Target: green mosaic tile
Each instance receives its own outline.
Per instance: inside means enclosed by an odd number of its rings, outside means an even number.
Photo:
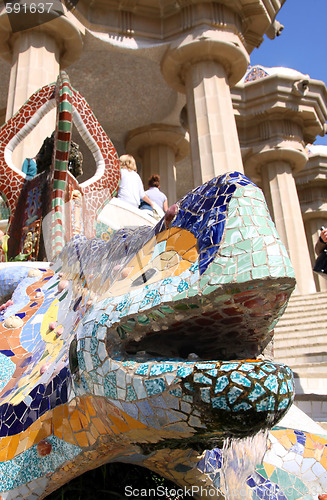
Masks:
[[[203,295],[207,295],[212,292],[216,290],[216,286],[206,286],[203,291]]]
[[[139,324],[144,325],[149,324],[150,322],[149,318],[145,315],[141,315],[137,317],[137,320]]]
[[[174,306],[175,310],[179,311],[182,310],[188,310],[189,308],[187,304],[181,303],[179,304],[177,304]]]
[[[267,266],[263,266],[261,267],[260,267],[252,269],[252,278],[255,279],[265,278],[265,277],[269,276],[270,272],[268,267]]]
[[[255,238],[252,242],[252,248],[253,252],[259,251],[263,249],[264,247],[264,242],[262,237],[257,237],[259,238]]]
[[[252,207],[253,206],[243,206],[239,207],[239,212],[241,216],[252,215],[253,212]]]
[[[309,488],[297,477],[296,476],[294,486],[298,492],[299,492],[302,494],[308,494],[309,492]]]
[[[241,217],[232,217],[227,219],[226,229],[234,228],[238,228],[242,226],[243,225],[243,221]]]
[[[174,310],[170,307],[167,305],[162,305],[160,308],[161,311],[165,314],[169,314],[174,313]]]
[[[70,103],[65,101],[61,101],[59,105],[59,111],[71,111],[71,105]]]
[[[66,141],[57,140],[56,146],[59,151],[64,152],[67,150],[67,145]]]
[[[241,189],[240,187],[236,189],[233,195],[233,197],[234,199],[239,198],[243,198],[244,196],[244,190],[243,186]]]
[[[261,200],[259,200],[256,198],[252,198],[252,205],[256,207],[262,207],[266,205],[264,204],[263,204]]]
[[[271,236],[273,233],[272,228],[270,227],[257,227],[259,235],[266,236]]]
[[[246,194],[247,196],[251,196],[251,198],[259,200],[265,203],[265,198],[261,190],[257,189],[255,190],[246,190]]]
[[[186,299],[189,295],[189,290],[189,289],[182,292],[179,294],[178,295],[178,300],[182,299]]]
[[[251,240],[248,240],[241,242],[237,244],[237,248],[238,248],[245,251],[246,252],[250,253],[252,249]]]
[[[225,244],[230,245],[232,245],[238,242],[244,240],[240,231],[236,229],[230,229],[232,230],[227,230],[225,234]]]
[[[240,255],[237,259],[237,265],[238,273],[242,273],[251,269],[252,269],[251,255],[249,254],[243,254],[245,255]]]
[[[291,491],[293,488],[293,484],[289,476],[289,473],[280,469],[275,469],[272,474],[270,478],[272,482],[277,483],[282,490],[288,489]]]
[[[251,206],[252,204],[251,205],[251,200],[248,198],[239,198],[238,203],[239,201],[239,205],[240,207],[243,206]]]
[[[69,132],[71,129],[71,123],[67,121],[63,121],[62,120],[58,121],[58,128],[60,131],[64,131]]]
[[[267,264],[267,256],[266,251],[262,250],[264,251],[253,252],[252,256],[253,260],[253,265],[255,266],[259,266]]]
[[[214,274],[220,274],[222,272],[223,268],[223,266],[215,262],[211,265],[210,269],[210,273],[211,272]],[[228,260],[227,261],[228,263]]]
[[[240,228],[240,231],[244,239],[249,238],[254,238],[258,237],[258,232],[255,226],[250,225],[245,227]]]
[[[222,304],[229,300],[230,300],[231,296],[230,294],[225,294],[217,296],[214,300],[215,303],[220,303]]]
[[[226,266],[223,272],[224,275],[229,274],[227,275],[232,275],[236,274],[237,269],[235,260],[231,260]]]
[[[247,227],[249,226],[253,226],[252,222],[251,217],[248,216],[248,215],[244,215],[246,216],[243,216],[243,225]]]
[[[268,212],[265,206],[264,206],[259,202],[257,202],[259,206],[254,206],[253,208],[253,212],[255,216],[260,216],[267,217]],[[256,200],[251,201],[254,203]]]
[[[188,297],[192,297],[199,294],[199,291],[197,286],[195,286],[191,287],[188,291]]]
[[[271,235],[267,235],[269,236],[264,236],[264,241],[266,246],[271,245],[269,244],[274,244],[275,242],[275,238]]]
[[[211,284],[219,284],[230,283],[231,278],[230,277],[229,275],[221,275],[211,280]]]
[[[268,476],[265,469],[263,465],[258,465],[256,468],[256,470],[259,474],[267,479],[268,479]]]
[[[284,266],[284,264],[283,257],[281,256],[273,255],[269,255],[269,250],[267,247],[268,257],[268,265],[273,266]]]
[[[237,256],[245,253],[246,251],[247,250],[243,249],[240,248],[235,247],[231,249],[231,255],[233,256]]]
[[[267,227],[267,219],[266,217],[258,216],[252,216],[251,219],[252,219],[252,223],[257,226],[262,227]]]
[[[250,271],[249,271],[237,275],[236,280],[238,282],[242,282],[249,281],[251,279],[251,275]]]
[[[272,277],[284,277],[286,275],[285,271],[285,267],[270,267],[270,273]]]
[[[277,255],[281,255],[281,245],[277,243],[277,244],[270,245],[267,247],[267,251],[268,255],[272,255],[270,256]]]

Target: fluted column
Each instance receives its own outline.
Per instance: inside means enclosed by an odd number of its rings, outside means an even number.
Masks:
[[[214,61],[203,61],[188,65],[185,77],[188,115],[191,143],[191,151],[195,186],[199,185],[222,173],[234,170],[243,171],[240,148],[226,71],[222,65]]]
[[[262,183],[264,192],[269,209],[276,226],[277,231],[287,250],[294,268],[296,277],[297,285],[296,292],[302,294],[311,293],[315,293],[315,287],[312,269],[299,201],[297,193],[291,165],[282,159],[265,163],[261,167]]]
[[[189,149],[188,134],[181,128],[172,126],[157,124],[153,124],[147,127],[142,127],[134,130],[129,133],[126,143],[126,151],[134,156],[136,159],[141,161],[142,167],[142,179],[146,190],[147,189],[149,177],[154,174],[159,174],[161,189],[166,195],[168,199],[168,204],[173,204],[176,200],[176,164],[188,155]]]
[[[74,24],[74,19],[70,14],[69,17],[63,15],[43,24],[30,29],[13,33],[5,13],[3,10],[0,15],[0,56],[11,63],[11,68],[8,97],[7,101],[6,120],[13,116],[30,96],[34,92],[43,86],[56,81],[60,70],[78,58],[83,46],[81,27]],[[35,156],[41,146],[44,139],[51,134],[55,127],[56,113],[54,109],[44,117],[41,122],[24,140],[16,149],[13,154],[13,161],[17,168],[21,168],[24,158]]]
[[[243,172],[243,167],[231,96],[230,88],[241,79],[246,70],[248,63],[248,54],[237,32],[239,26],[237,14],[222,5],[220,13],[224,21],[219,25],[219,29],[213,30],[204,28],[195,30],[192,35],[187,35],[171,44],[164,57],[161,66],[163,75],[169,85],[178,91],[186,94],[190,136],[192,165],[194,182],[195,186],[203,183],[216,176],[232,170]],[[230,25],[235,25],[235,32],[230,31]],[[225,31],[224,26],[229,26]]]

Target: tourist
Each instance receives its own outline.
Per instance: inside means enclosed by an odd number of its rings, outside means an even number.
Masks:
[[[37,156],[36,156],[32,158],[26,158],[23,163],[22,168],[22,172],[26,174],[26,176],[30,177],[34,177],[37,173]]]
[[[327,247],[327,229],[323,226],[322,226],[319,238],[315,246],[315,251],[318,256],[321,252],[323,252]]]
[[[321,230],[319,238],[315,246],[315,251],[317,255],[317,258],[314,264],[313,270],[318,273],[326,277],[327,273],[327,230],[325,227],[321,227]]]
[[[153,203],[149,197],[145,193],[142,181],[137,171],[135,160],[132,155],[124,154],[119,159],[121,170],[121,179],[120,186],[118,192],[118,199],[120,199],[138,209],[142,200],[149,204],[152,210]]]
[[[148,197],[159,206],[162,211],[166,212],[168,209],[168,205],[167,196],[161,191],[160,190],[160,176],[156,174],[154,174],[149,178],[148,183],[149,189],[145,192]]]

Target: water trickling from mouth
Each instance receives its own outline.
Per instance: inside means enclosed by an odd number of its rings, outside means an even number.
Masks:
[[[250,489],[246,487],[247,478],[254,472],[256,465],[261,464],[267,448],[268,430],[263,430],[255,435],[240,439],[238,438],[229,438],[225,440],[223,448],[222,459],[221,473],[224,485],[226,500],[239,500],[252,499],[252,493]]]

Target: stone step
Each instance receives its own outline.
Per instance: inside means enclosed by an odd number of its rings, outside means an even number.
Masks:
[[[307,311],[309,312],[313,312],[326,311],[327,307],[327,301],[323,301],[317,300],[317,301],[311,304],[311,303],[306,304],[306,303],[296,305],[288,306],[285,310],[283,317],[285,316],[285,313],[293,315],[298,314],[302,314]]]
[[[298,303],[302,302],[307,303],[310,301],[322,300],[327,299],[327,292],[319,292],[315,293],[302,295],[292,295],[289,300],[289,304]]]
[[[321,425],[327,429],[327,309],[327,292],[300,296],[292,296],[284,314],[275,328],[274,345],[274,353],[275,361],[284,362],[293,370],[296,390],[295,399],[296,405]]]
[[[292,331],[292,335],[283,335],[275,334],[274,341],[274,348],[275,354],[280,352],[286,349],[296,349],[296,352],[304,351],[302,349],[306,349],[310,352],[318,352],[318,349],[327,350],[327,329],[325,332],[321,332],[319,329],[318,332],[310,332],[310,335],[305,335],[301,336],[297,335]],[[297,349],[301,349],[299,351]]]
[[[319,352],[308,352],[307,354],[301,353],[303,354],[297,354],[293,352],[287,356],[284,355],[282,356],[275,353],[275,361],[284,363],[291,368],[294,369],[294,365],[306,364],[308,363],[313,364],[317,364],[327,362],[327,351]],[[327,388],[327,382],[326,384],[326,390]],[[327,372],[326,375],[327,377]]]
[[[310,309],[302,307],[297,311],[290,310],[286,310],[283,316],[279,319],[278,325],[290,322],[295,322],[300,319],[304,319],[308,320],[313,317],[317,322],[318,317],[320,320],[326,319],[327,303],[326,306],[313,309]]]
[[[327,378],[327,361],[323,362],[315,363],[306,362],[308,363],[301,363],[297,362],[292,364],[292,366],[288,363],[287,363],[290,367],[294,373],[295,377],[306,378],[310,378],[314,377],[319,378]]]
[[[300,323],[302,322],[286,325],[276,326],[274,330],[275,339],[279,339],[289,337],[306,336],[311,337],[318,334],[327,334],[327,318],[323,321],[313,321],[309,323]]]
[[[287,314],[301,314],[306,311],[312,312],[317,311],[326,311],[327,307],[327,298],[325,299],[317,298],[313,300],[311,300],[298,302],[294,303],[294,302],[288,304],[288,305],[285,310],[283,317]]]

